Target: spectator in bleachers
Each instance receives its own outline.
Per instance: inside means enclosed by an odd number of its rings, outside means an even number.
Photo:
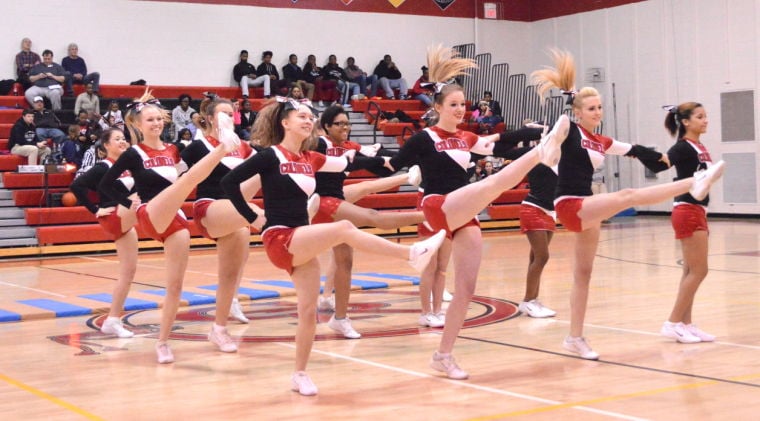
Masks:
[[[393,99],[395,98],[393,89],[399,89],[399,99],[407,99],[408,86],[399,69],[397,68],[390,55],[385,55],[383,60],[381,60],[375,68],[373,73],[378,77],[379,83],[385,93],[387,99]]]
[[[179,131],[178,136],[178,142],[182,144],[185,147],[189,145],[192,141],[193,139],[193,135],[191,131],[187,128],[184,128]]]
[[[61,65],[66,72],[66,93],[73,96],[73,84],[81,84],[86,85],[92,83],[95,94],[99,94],[99,86],[100,74],[97,72],[88,73],[86,64],[83,58],[78,56],[78,45],[75,43],[70,43],[68,47],[68,56],[62,59]]]
[[[122,114],[117,100],[112,100],[109,104],[109,110],[103,115],[99,121],[102,129],[104,130],[108,128],[114,127],[124,131],[124,122]]]
[[[349,81],[345,71],[338,65],[336,56],[332,53],[328,58],[328,62],[322,70],[323,79],[327,81],[335,81],[338,91],[341,95],[341,102],[344,108],[351,107],[348,99],[352,96],[358,96],[360,91],[357,83]]]
[[[429,85],[429,72],[427,66],[422,66],[421,68],[422,74],[415,83],[412,89],[412,94],[414,98],[420,100],[427,108],[432,107],[434,90],[435,89],[434,84]]]
[[[74,109],[74,114],[77,115],[83,110],[91,113],[95,116],[99,118],[100,107],[98,95],[94,92],[94,83],[87,83],[86,86],[85,91],[77,96]]]
[[[478,134],[490,134],[494,126],[500,122],[499,118],[495,116],[489,106],[487,101],[481,100],[478,104],[476,109],[472,112],[471,119],[472,122],[478,124]]]
[[[90,118],[90,114],[85,111],[80,111],[77,120],[77,125],[79,129],[79,134],[78,139],[84,151],[85,150],[95,143],[98,139],[102,131],[100,126],[97,121]]]
[[[239,58],[240,60],[238,64],[233,68],[233,77],[236,82],[238,82],[241,88],[243,98],[246,99],[249,97],[249,87],[252,86],[256,87],[260,86],[264,86],[264,97],[268,99],[271,95],[270,80],[269,76],[257,75],[256,69],[252,64],[248,63],[248,50],[241,50]]]
[[[179,104],[172,111],[171,118],[174,126],[175,140],[179,140],[179,131],[187,127],[191,120],[192,113],[197,112],[190,106],[191,96],[185,93],[184,93],[179,96]]]
[[[50,50],[44,50],[42,56],[42,62],[32,67],[29,72],[29,80],[34,84],[25,91],[25,97],[28,103],[34,103],[33,99],[38,96],[46,97],[50,100],[52,108],[55,112],[61,110],[61,100],[63,88],[61,84],[65,81],[65,70],[58,64],[53,62],[53,52]]]
[[[289,59],[289,63],[282,68],[283,72],[283,77],[290,85],[291,89],[297,86],[301,90],[306,92],[306,97],[312,101],[315,87],[314,84],[306,81],[306,76],[301,67],[297,65],[298,59],[297,54],[290,54]]]
[[[39,161],[44,161],[47,156],[50,155],[51,151],[46,142],[37,135],[34,122],[35,112],[30,109],[22,111],[22,117],[16,121],[11,130],[8,144],[11,154],[27,157],[29,165],[37,165]]]
[[[332,101],[333,96],[337,85],[335,81],[329,80],[324,80],[322,73],[322,68],[316,64],[316,58],[313,54],[307,56],[307,62],[304,66],[303,70],[306,78],[306,81],[315,85],[316,91],[318,91],[320,100],[319,102],[319,106],[324,106],[324,101]]]
[[[84,149],[84,152],[81,165],[75,175],[75,179],[76,178],[83,174],[95,165],[99,161],[104,158],[99,155],[96,145],[93,145],[88,148]]]
[[[29,73],[32,67],[42,62],[39,55],[31,50],[32,41],[28,38],[23,38],[21,42],[21,51],[16,55],[15,62],[17,77],[17,82],[22,84],[25,90],[31,87],[32,83],[29,78]]]
[[[57,116],[52,111],[45,109],[44,100],[40,95],[33,98],[34,122],[36,128],[36,132],[39,137],[44,140],[51,137],[56,145],[60,145],[66,137],[65,133],[60,129],[61,123]]]
[[[288,97],[296,99],[304,99],[303,91],[299,88],[301,87],[296,86],[291,89],[289,94]]]
[[[256,74],[260,76],[268,76],[270,80],[270,85],[271,87],[277,95],[285,95],[289,87],[289,83],[285,80],[280,79],[280,76],[276,66],[271,63],[273,55],[272,51],[264,51],[262,54],[262,61],[256,70]]]
[[[257,113],[253,111],[250,101],[244,100],[242,103],[242,108],[240,114],[240,126],[238,132],[240,138],[246,140],[250,140],[252,129],[253,124],[257,115]],[[299,87],[295,86],[291,90],[300,89]]]
[[[368,95],[367,91],[367,87],[370,87],[369,96],[373,97],[377,94],[378,80],[376,74],[369,75],[363,70],[355,64],[355,59],[352,57],[348,57],[346,61],[346,66],[345,71],[350,81],[358,84],[360,88],[360,94],[366,96]]]
[[[73,163],[79,168],[82,163],[83,156],[88,147],[80,142],[79,130],[79,126],[75,124],[68,126],[68,137],[63,142],[60,149],[61,155],[66,163]]]
[[[493,99],[491,91],[484,91],[483,98],[478,102],[486,102],[493,116],[496,123],[503,121],[503,117],[501,108],[499,102]],[[474,111],[479,108],[479,103],[477,103],[472,106],[472,110]]]

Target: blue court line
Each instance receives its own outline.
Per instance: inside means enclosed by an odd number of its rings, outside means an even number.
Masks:
[[[20,321],[21,319],[21,315],[17,313],[0,309],[0,322],[5,322]]]
[[[127,297],[124,306],[125,311],[139,310],[154,309],[158,308],[158,303],[151,301],[138,299]],[[102,302],[109,303],[113,303],[113,298],[112,294],[106,293],[99,293],[97,294],[90,294],[80,295],[81,298],[84,298]]]
[[[384,279],[388,279],[411,282],[413,286],[414,285],[419,285],[419,277],[415,276],[410,276],[390,274],[383,273],[369,272],[365,272],[361,273],[356,273],[353,275],[362,276],[370,276]]]
[[[276,298],[281,297],[279,293],[275,291],[256,289],[251,288],[239,287],[237,293],[248,295],[251,300],[263,299],[270,298]],[[218,285],[209,285],[207,286],[199,286],[198,288],[210,290],[215,291],[218,289]]]
[[[17,302],[55,312],[56,317],[68,317],[92,314],[92,309],[66,303],[48,299],[31,299],[27,300],[19,300]]]
[[[251,281],[254,283],[265,285],[267,285],[288,288],[294,288],[294,286],[293,282],[289,281],[277,280],[264,280],[262,281]]]
[[[213,296],[187,292],[181,292],[181,299],[187,301],[189,305],[200,305],[211,304],[215,303],[215,297]],[[141,290],[140,292],[161,296],[165,296],[167,291],[163,290]]]

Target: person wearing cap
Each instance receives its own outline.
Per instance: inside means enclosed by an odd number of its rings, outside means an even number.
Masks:
[[[29,72],[29,80],[34,84],[25,93],[25,97],[28,103],[33,103],[35,97],[39,96],[48,98],[54,111],[61,111],[61,99],[63,91],[62,83],[65,81],[65,70],[58,64],[53,62],[53,52],[50,50],[44,50],[42,56],[42,62],[32,67]]]
[[[14,123],[10,133],[8,146],[10,150],[11,154],[21,156],[27,157],[29,165],[36,165],[47,157],[51,152],[45,141],[40,138],[35,131],[34,118],[35,111],[28,109],[22,112],[22,117]]]
[[[91,83],[93,86],[93,91],[97,94],[99,90],[100,73],[96,72],[88,73],[86,64],[83,58],[78,56],[78,46],[75,42],[68,45],[68,56],[63,58],[61,64],[66,72],[66,92],[73,95],[73,84],[80,84],[87,85]]]
[[[427,65],[421,67],[422,74],[415,83],[412,89],[412,96],[416,99],[420,100],[426,107],[432,107],[433,101],[433,97],[434,89],[429,86],[423,86],[423,84],[429,83],[429,74]]]
[[[249,97],[249,87],[252,86],[256,87],[260,86],[264,86],[264,96],[267,98],[271,96],[271,91],[270,86],[271,80],[269,76],[265,75],[258,76],[255,68],[252,64],[248,63],[248,50],[241,50],[238,64],[233,67],[233,77],[236,82],[238,82],[241,88],[243,98],[246,99]]]
[[[61,130],[60,131],[61,124],[55,113],[49,110],[45,109],[44,100],[40,95],[33,98],[34,124],[36,128],[36,134],[42,139],[52,138],[56,145],[60,145],[66,138],[66,134]]]

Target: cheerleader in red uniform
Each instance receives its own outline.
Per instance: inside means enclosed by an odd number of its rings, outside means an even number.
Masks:
[[[218,288],[216,294],[216,304],[215,321],[207,338],[223,352],[237,352],[237,345],[226,330],[227,319],[231,315],[244,324],[248,321],[235,297],[249,253],[250,235],[250,225],[236,210],[220,186],[221,179],[234,168],[255,154],[255,150],[244,141],[239,148],[227,153],[217,165],[208,177],[197,186],[196,199],[193,208],[193,220],[204,236],[216,242],[218,261]],[[218,98],[212,99],[208,98],[203,101],[200,108],[205,121],[204,136],[195,140],[181,152],[182,159],[191,168],[211,153],[220,144],[219,135],[221,130],[235,130],[232,122],[234,110],[232,104],[229,100]],[[260,177],[253,177],[242,186],[244,197],[252,197],[260,188]],[[263,216],[263,211],[255,205],[248,203],[255,213]],[[260,229],[265,219],[258,218],[254,228]]]
[[[114,239],[119,263],[119,273],[112,297],[112,304],[107,317],[101,327],[101,332],[124,338],[130,338],[135,334],[124,327],[120,318],[130,287],[136,272],[138,253],[138,237],[134,227],[137,221],[135,212],[140,203],[137,195],[133,195],[134,180],[129,172],[125,172],[120,175],[115,187],[124,195],[131,195],[132,201],[131,207],[126,208],[103,192],[99,196],[98,205],[90,202],[88,192],[97,190],[98,185],[107,171],[129,146],[121,129],[110,128],[104,130],[95,146],[98,155],[104,158],[72,182],[70,189],[77,198],[78,203],[84,206],[95,215],[102,228]]]
[[[493,135],[483,138],[457,128],[468,110],[462,86],[445,83],[475,65],[472,60],[458,58],[451,49],[438,47],[428,50],[428,65],[431,82],[436,84],[433,108],[438,118],[436,123],[410,138],[390,162],[395,169],[418,163],[421,169],[425,197],[421,204],[427,223],[434,230],[446,230],[447,238],[432,265],[425,270],[432,274],[445,273],[449,252],[454,263],[455,292],[446,313],[444,330],[438,350],[433,354],[430,364],[431,368],[443,372],[451,379],[466,379],[469,375],[457,365],[451,353],[458,334],[463,325],[474,292],[482,254],[482,236],[476,216],[505,190],[512,188],[539,162],[554,166],[560,157],[560,147],[567,133],[568,119],[563,115],[553,129],[537,147],[524,154],[496,174],[474,183],[469,183],[468,169],[473,154],[500,156],[514,145],[499,141],[504,135]]]
[[[554,207],[553,202],[557,179],[556,168],[552,168],[539,164],[528,173],[529,193],[521,204],[519,217],[521,232],[525,234],[531,246],[530,251],[525,294],[523,301],[519,305],[519,310],[531,317],[539,318],[552,317],[556,315],[555,311],[543,305],[538,299],[542,272],[549,258],[549,245],[556,229]]]
[[[142,202],[136,211],[139,224],[152,238],[163,243],[166,260],[166,291],[156,351],[158,363],[173,363],[174,356],[167,342],[169,337],[179,304],[183,280],[188,260],[190,239],[187,219],[180,209],[187,197],[198,184],[207,178],[224,156],[239,147],[241,141],[233,133],[220,133],[221,144],[180,177],[187,167],[181,160],[177,147],[173,144],[163,142],[160,136],[169,117],[168,112],[160,106],[160,102],[147,91],[143,96],[129,104],[125,120],[135,144],[123,153],[103,177],[98,188],[126,208],[131,208],[134,202],[117,188],[117,180],[124,171],[129,171],[133,176],[136,190]]]
[[[361,165],[350,163],[351,156],[328,156],[309,150],[315,121],[311,106],[298,100],[279,97],[259,113],[252,138],[259,140],[264,149],[229,172],[222,180],[222,187],[236,208],[251,224],[259,217],[249,207],[240,185],[253,176],[260,175],[264,197],[266,222],[263,228],[262,240],[269,259],[276,266],[287,271],[291,276],[297,294],[298,322],[296,334],[296,351],[295,372],[291,378],[292,390],[304,395],[315,395],[318,390],[305,371],[313,343],[316,326],[316,310],[320,284],[320,271],[317,255],[342,243],[356,249],[398,259],[407,259],[414,268],[422,270],[442,242],[445,233],[441,232],[427,240],[408,246],[394,243],[360,230],[347,220],[310,226],[306,199],[314,192],[316,172],[341,172],[383,163],[383,158],[355,158]]]
[[[638,189],[624,189],[616,192],[592,195],[591,187],[594,168],[602,164],[606,154],[624,155],[638,158],[652,170],[668,164],[668,156],[638,145],[631,145],[594,133],[602,120],[602,101],[597,89],[587,87],[575,92],[575,69],[572,56],[565,51],[552,50],[555,67],[536,71],[531,75],[541,96],[553,88],[558,88],[568,94],[577,123],[572,123],[568,137],[562,146],[562,158],[559,163],[555,205],[558,218],[565,228],[575,233],[574,258],[574,281],[571,291],[570,333],[563,342],[563,347],[585,359],[598,359],[599,355],[589,345],[583,335],[583,327],[588,298],[590,279],[599,239],[601,222],[630,207],[658,203],[669,198],[687,193],[700,200],[706,197],[710,187],[722,175],[723,163],[719,162],[705,171],[674,182]]]
[[[360,198],[353,192],[346,197],[344,183],[347,175],[343,172],[336,173],[316,173],[316,192],[320,198],[320,208],[311,223],[327,223],[346,219],[358,227],[376,227],[382,229],[393,229],[422,222],[424,218],[423,212],[389,212],[381,213],[376,210],[359,207],[352,202]],[[358,339],[361,335],[353,328],[347,315],[353,259],[353,249],[344,243],[332,248],[332,257],[327,274],[327,280],[324,287],[325,291],[335,289],[335,311],[326,325],[350,339]],[[316,151],[329,156],[343,156],[351,151],[362,156],[374,157],[377,150],[371,147],[364,147],[348,139],[350,124],[346,111],[340,106],[333,105],[325,110],[320,118],[321,126],[326,134],[318,139]],[[383,166],[385,160],[378,160],[377,168],[367,168],[373,172],[382,175],[390,174],[389,170]],[[320,304],[324,305],[324,299],[320,296]],[[407,177],[401,176],[404,181]]]
[[[692,323],[692,312],[694,299],[698,289],[708,272],[708,227],[706,217],[706,212],[709,201],[709,195],[699,200],[687,192],[675,197],[671,219],[676,239],[680,240],[683,254],[683,271],[676,300],[669,318],[661,328],[661,334],[682,343],[710,342],[715,340],[715,336],[705,332]],[[706,132],[708,124],[707,114],[703,106],[696,102],[687,102],[676,106],[668,107],[668,114],[665,120],[665,127],[677,140],[667,153],[671,165],[675,166],[677,174],[676,181],[694,176],[695,172],[706,169],[713,165],[711,156],[704,144],[700,140],[700,136]]]

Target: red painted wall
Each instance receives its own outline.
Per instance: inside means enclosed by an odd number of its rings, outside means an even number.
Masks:
[[[454,0],[444,11],[432,0],[404,0],[398,7],[394,7],[389,0],[298,0],[294,2],[290,0],[146,0],[154,1],[213,4],[242,5],[264,7],[323,10],[422,15],[427,16],[470,18],[476,17],[483,18],[483,2],[498,3],[499,18],[503,20],[524,21],[528,22],[623,5],[645,0]]]

